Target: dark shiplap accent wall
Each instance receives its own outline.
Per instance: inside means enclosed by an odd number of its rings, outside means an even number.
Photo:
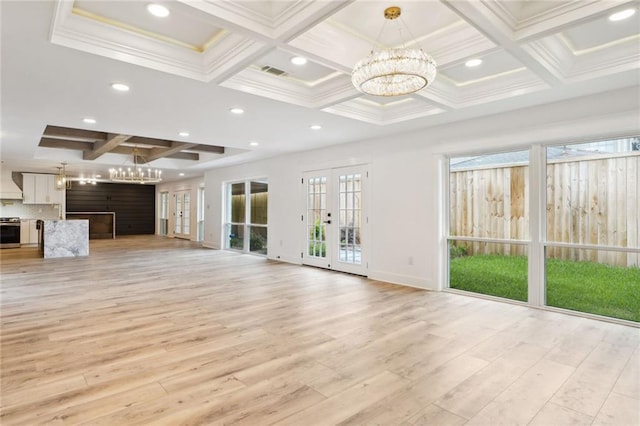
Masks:
[[[99,211],[116,213],[116,235],[130,235],[155,234],[155,185],[99,183],[95,185],[81,185],[74,181],[72,188],[66,191],[66,212],[94,212]]]

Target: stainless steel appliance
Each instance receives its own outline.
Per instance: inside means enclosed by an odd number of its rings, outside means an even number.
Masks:
[[[4,217],[0,219],[0,248],[16,248],[20,247],[20,218],[16,217]]]

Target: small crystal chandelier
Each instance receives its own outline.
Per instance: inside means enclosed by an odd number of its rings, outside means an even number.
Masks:
[[[436,76],[436,61],[421,49],[412,49],[403,47],[392,48],[376,52],[372,50],[369,56],[359,61],[355,66],[352,72],[352,82],[355,88],[363,93],[378,96],[398,96],[413,93],[426,87],[432,83]],[[401,16],[401,7],[393,6],[384,10],[385,19],[394,20]]]
[[[137,148],[133,148],[133,167],[127,167],[126,170],[121,167],[117,169],[113,168],[109,169],[110,179],[112,182],[123,183],[138,183],[142,184],[149,183],[157,183],[162,181],[161,174],[162,176],[162,171],[157,169],[151,169],[149,166],[146,171],[138,164],[138,157],[145,159],[140,154]]]

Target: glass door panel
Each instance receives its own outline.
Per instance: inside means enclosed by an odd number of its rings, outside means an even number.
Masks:
[[[205,191],[203,187],[199,187],[197,195],[197,216],[196,220],[197,224],[197,241],[203,241],[205,238],[204,227],[205,205]]]
[[[227,234],[226,248],[243,251],[245,247],[245,235],[246,211],[246,186],[244,182],[239,183],[233,183],[228,186],[228,213]]]
[[[304,256],[305,264],[327,268],[331,267],[327,251],[327,226],[330,222],[331,213],[327,211],[327,183],[330,178],[326,175],[313,173],[305,176],[307,198],[306,209],[306,242],[305,247],[307,251]]]
[[[358,173],[339,175],[340,188],[339,205],[340,218],[339,223],[340,241],[338,261],[351,264],[358,265],[362,263],[360,239],[361,207],[361,186],[362,175]]]
[[[183,206],[182,223],[183,235],[188,236],[190,235],[190,192],[185,191],[183,194]]]
[[[159,229],[159,235],[168,235],[169,229],[169,224],[168,226],[169,218],[169,192],[161,192],[160,195],[160,200]]]
[[[174,233],[176,236],[182,234],[182,222],[181,218],[182,214],[182,198],[181,193],[174,193],[175,201],[175,209],[174,213],[175,219],[175,226]]]
[[[250,219],[249,244],[249,251],[256,254],[267,255],[268,235],[267,229],[268,217],[268,185],[267,181],[250,181],[250,190],[249,215]]]

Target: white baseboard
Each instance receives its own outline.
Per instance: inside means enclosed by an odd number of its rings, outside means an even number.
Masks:
[[[214,249],[219,250],[221,249],[220,245],[213,242],[203,241],[202,243],[202,247]]]
[[[436,285],[428,280],[419,277],[395,274],[379,271],[370,271],[368,276],[370,279],[411,287],[427,290],[432,290],[437,291],[439,290]]]
[[[302,263],[301,259],[296,257],[281,256],[277,256],[271,257],[272,256],[267,256],[269,260],[271,260],[288,263],[292,264],[301,265]]]

